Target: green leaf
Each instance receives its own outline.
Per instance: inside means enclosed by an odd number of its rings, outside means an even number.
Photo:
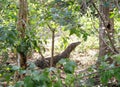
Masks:
[[[105,7],[109,7],[110,3],[110,1],[104,1],[104,3],[103,3]]]
[[[120,68],[116,68],[118,69],[114,69],[114,75],[116,79],[120,82]]]
[[[112,18],[116,15],[115,14],[114,12],[110,12],[110,18]]]
[[[61,59],[58,63],[63,65],[67,62],[66,61],[65,59]]]
[[[110,70],[107,71],[103,72],[101,72],[101,81],[103,84],[107,84],[107,83],[109,80],[109,78],[110,80],[113,75],[113,72],[112,74]]]
[[[37,66],[33,63],[29,63],[29,67],[27,68],[32,69],[33,69]]]
[[[23,86],[24,82],[22,81],[18,81],[15,85],[15,87],[19,87]]]
[[[30,76],[26,76],[28,77],[25,77],[24,82],[24,87],[34,87],[34,84],[31,77]]]
[[[21,74],[25,74],[26,72],[26,70],[19,70],[20,75]]]
[[[63,87],[61,79],[57,79],[59,80],[57,81],[54,83],[53,82],[53,87]]]
[[[74,73],[75,67],[76,67],[76,63],[72,61],[67,62],[64,66],[64,71],[67,73]]]
[[[71,86],[71,84],[73,84],[75,80],[75,78],[73,74],[67,74],[66,78],[65,79],[65,84],[69,86]]]
[[[71,28],[73,29],[70,29],[70,34],[69,35],[77,34],[76,30],[77,31],[75,28]],[[78,33],[79,33],[79,32],[78,31]]]
[[[12,70],[16,70],[15,71],[20,69],[20,67],[16,66],[12,66]]]
[[[120,64],[120,54],[117,54],[112,56],[114,58],[112,59],[116,61],[116,62]]]
[[[49,70],[49,72],[56,71],[56,68],[52,67],[50,67]]]
[[[38,75],[34,75],[33,80],[35,81],[39,81],[40,80],[40,76]]]

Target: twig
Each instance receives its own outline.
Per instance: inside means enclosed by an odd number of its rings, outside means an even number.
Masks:
[[[48,24],[47,24],[52,33],[52,43],[51,54],[50,67],[52,67],[53,63],[54,51],[54,43],[55,33],[55,29],[54,29]]]
[[[55,31],[53,29],[52,34],[52,47],[51,52],[52,50],[51,55],[51,60],[50,63],[51,61],[50,66],[51,68],[53,64],[54,50],[54,43]]]

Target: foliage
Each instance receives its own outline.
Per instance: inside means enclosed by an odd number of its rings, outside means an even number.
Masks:
[[[98,35],[97,28],[99,27],[98,16],[98,15],[93,7],[92,8],[91,0],[86,0],[87,8],[87,10],[82,8],[82,1],[85,1],[83,0],[28,0],[28,23],[24,38],[19,38],[19,32],[16,27],[18,16],[17,17],[19,7],[18,6],[18,2],[15,0],[0,0],[0,63],[0,82],[5,81],[9,84],[13,79],[14,74],[17,70],[20,74],[26,73],[26,77],[22,80],[17,82],[14,87],[19,87],[22,85],[26,87],[39,87],[37,86],[46,87],[64,87],[62,86],[73,87],[76,83],[76,82],[81,86],[94,86],[96,82],[95,75],[96,77],[96,69],[92,67],[89,72],[88,74],[89,75],[89,73],[95,73],[89,76],[84,80],[82,77],[86,76],[86,72],[85,74],[81,74],[76,76],[75,73],[76,64],[72,61],[68,60],[60,60],[58,64],[57,65],[63,69],[55,68],[49,68],[45,69],[41,72],[33,69],[35,68],[34,64],[30,64],[30,66],[26,69],[28,70],[23,70],[16,66],[12,66],[6,63],[9,58],[9,53],[14,51],[15,55],[17,52],[21,52],[27,55],[33,50],[37,52],[39,52],[45,50],[44,48],[44,44],[46,44],[48,39],[50,39],[51,33],[51,31],[48,26],[49,24],[54,30],[55,28],[55,34],[59,34],[61,36],[62,40],[62,44],[60,48],[67,46],[69,39],[70,36],[76,35],[80,41],[82,39],[82,43],[80,47],[80,51],[88,50],[88,48],[90,48],[94,49],[98,48],[98,39],[96,39],[97,35]],[[100,84],[105,85],[106,85],[110,82],[112,83],[112,79],[116,79],[117,84],[120,84],[120,72],[120,68],[118,67],[120,63],[120,55],[118,54],[116,55],[107,55],[103,58],[102,59],[100,65],[97,69],[97,74],[99,75],[100,79]],[[114,18],[115,20],[115,36],[116,46],[119,50],[120,37],[119,33],[120,29],[119,25],[120,23],[120,15],[118,12],[119,9],[113,5],[114,9],[114,11],[110,13],[110,18]],[[113,63],[109,64],[109,62],[105,61],[110,57],[112,57],[113,61]],[[109,3],[110,2],[106,2],[103,4],[107,7]],[[61,74],[65,75],[62,80]]]
[[[57,66],[55,69],[54,67],[43,69],[42,71],[36,70],[35,69],[36,65],[35,67],[34,63],[29,63],[29,67],[25,70],[23,70],[16,66],[6,65],[3,66],[0,72],[0,77],[4,79],[0,81],[7,81],[8,83],[12,81],[14,79],[13,77],[15,72],[17,71],[21,76],[24,73],[27,75],[22,79],[18,81],[14,84],[11,84],[16,86],[14,87],[22,87],[20,86],[29,87],[27,86],[34,87],[44,87],[42,86],[49,87],[62,87],[66,86],[75,87],[75,85],[80,86],[87,86],[85,87],[93,86],[101,84],[103,86],[107,86],[108,83],[114,83],[112,79],[114,79],[116,80],[118,85],[120,84],[119,82],[120,80],[119,76],[120,74],[120,70],[119,66],[116,66],[114,62],[111,64],[108,63],[110,62],[106,62],[106,61],[109,56],[107,56],[103,58],[105,60],[102,60],[100,66],[97,70],[97,73],[94,67],[89,68],[89,73],[84,72],[82,75],[82,73],[77,75],[78,74],[75,74],[76,63],[67,59],[61,59],[57,65]],[[112,57],[114,58],[115,57],[119,60],[119,55],[116,55]],[[88,77],[90,77],[85,79],[86,75]],[[99,80],[95,80],[98,78],[100,78]],[[119,61],[118,62],[117,60],[117,64],[119,64]],[[95,77],[98,76],[99,74],[99,77]],[[100,82],[100,83],[97,82],[101,81]]]
[[[87,81],[88,82],[90,82],[91,86],[94,86],[97,82],[97,85],[100,85],[101,83],[101,86],[108,86],[108,84],[119,86],[120,82],[119,84],[120,78],[119,79],[120,72],[119,74],[120,69],[119,66],[120,68],[119,63],[119,58],[120,56],[118,55],[111,56],[110,54],[109,56],[107,55],[101,60],[99,60],[100,65],[101,66],[97,67],[97,71],[96,72],[96,67],[95,66],[90,68],[89,74],[90,72],[94,74],[90,74],[90,76],[86,81],[87,84],[83,84],[86,85],[88,85]],[[111,58],[112,56],[113,62],[110,62],[111,60],[110,56]],[[118,59],[118,61],[113,61],[117,59]],[[99,77],[99,81],[98,79]],[[114,82],[113,80],[114,78]]]
[[[0,71],[0,75],[1,81],[0,79],[1,82],[6,81],[8,84],[11,80],[11,76],[15,75],[14,74],[14,71],[12,71],[12,66],[9,65],[5,66],[7,65],[3,65]]]
[[[74,73],[75,68],[76,66],[75,62],[71,61],[69,61],[69,59],[64,60],[66,59],[62,59],[57,63],[63,65],[63,68],[66,73],[70,73],[70,74]]]
[[[29,87],[53,87],[51,86],[55,87],[59,87],[68,86],[74,87],[75,77],[74,73],[73,75],[74,71],[74,68],[72,68],[68,71],[72,71],[72,73],[67,71],[66,73],[66,70],[67,68],[72,67],[76,65],[75,62],[68,60],[64,60],[62,59],[59,64],[63,66],[65,69],[61,69],[52,67],[51,68],[47,68],[40,72],[41,71],[38,71],[34,70],[35,66],[33,63],[30,63],[30,65],[26,71],[25,70],[26,74],[26,75],[24,79],[20,81],[18,81],[15,85],[15,87],[22,87],[20,86]],[[62,78],[65,78],[65,83],[63,82],[61,78],[61,77],[63,73],[65,77]],[[18,69],[19,72],[22,72],[20,71],[22,70]],[[63,64],[66,63],[65,65]]]
[[[113,58],[113,60],[112,64],[111,62],[110,64],[108,60],[108,63],[102,62],[100,69],[101,69],[100,73],[101,81],[103,84],[108,84],[106,83],[110,82],[115,83],[113,82],[112,82],[112,78],[113,78],[117,81],[119,82],[116,84],[119,84],[120,78],[118,76],[120,73],[119,72],[120,70],[119,65],[119,58],[120,56],[119,55],[115,55],[111,57]],[[116,60],[117,59],[118,61],[113,61]],[[104,71],[104,72],[101,71],[105,70]],[[109,60],[109,58],[107,59]],[[115,59],[115,57],[116,57],[116,58]],[[106,58],[105,59],[106,61]]]

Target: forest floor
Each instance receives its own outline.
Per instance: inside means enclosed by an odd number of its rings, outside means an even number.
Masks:
[[[98,57],[98,49],[97,49],[93,47],[92,49],[92,46],[95,46],[97,41],[89,42],[92,40],[88,40],[90,41],[84,42],[82,43],[73,50],[70,55],[70,59],[75,61],[77,63],[77,67],[76,72],[79,73],[81,71],[83,71],[88,68],[92,65],[95,65],[96,62]],[[61,45],[64,46],[64,43],[62,43],[61,38],[57,37],[55,39],[55,54],[53,55],[56,55],[62,52],[64,49],[61,49]],[[51,55],[51,40],[52,39],[48,40],[48,44],[45,45],[46,52],[43,54],[45,58],[46,57],[50,57]],[[67,46],[71,43],[78,42],[78,38],[70,37],[70,39],[67,44]],[[41,57],[38,53],[34,53],[34,55],[33,55],[35,60],[40,58]],[[30,58],[30,61],[33,61],[33,59],[31,60]],[[87,47],[88,46],[85,45],[91,45]],[[86,46],[86,47],[82,47],[82,46]],[[89,39],[91,39],[90,37]]]
[[[81,42],[81,44],[75,48],[70,55],[70,59],[75,61],[77,63],[77,67],[76,72],[78,73],[83,70],[83,71],[88,68],[92,65],[94,65],[96,62],[98,53],[98,49],[97,49],[86,47],[88,49],[86,49],[83,47],[81,46],[86,46],[86,43],[85,42]],[[61,40],[58,36],[56,39],[55,37],[55,55],[61,53],[63,49],[61,49],[60,45],[62,41]],[[52,39],[48,40],[48,44],[45,45],[45,47],[46,51],[43,53],[44,57],[50,57],[51,55],[51,40]],[[40,54],[35,52],[36,53],[32,53],[32,57],[28,57],[28,62],[33,62],[37,59],[40,59],[41,55],[40,57]],[[18,64],[16,63],[17,61],[18,60],[13,58],[15,57],[12,57],[7,61],[11,64],[14,65]],[[68,42],[67,46],[68,45],[71,43],[79,41],[76,39],[78,38],[74,38],[74,40],[72,36],[72,39],[68,41]],[[14,56],[14,54],[9,54],[12,56]],[[65,43],[61,44],[64,45],[64,44]],[[93,44],[94,46],[94,43]]]
[[[86,41],[81,41],[81,44],[74,49],[71,53],[70,56],[70,60],[74,60],[77,64],[77,67],[75,71],[75,74],[77,74],[81,73],[85,71],[85,73],[87,73],[90,71],[86,72],[87,70],[87,68],[88,68],[96,63],[98,55],[98,48],[96,48],[92,47],[96,45],[96,41],[99,42],[95,39],[92,39],[95,41],[91,41],[91,38],[87,38],[90,40]],[[66,45],[66,47],[62,48],[61,49],[61,45],[63,46],[65,45],[59,37],[58,37],[56,38],[55,39],[55,54],[53,55],[56,55],[62,52],[69,44],[80,41],[78,38],[71,37],[73,38],[71,39],[70,39]],[[51,55],[51,39],[49,39],[48,42],[49,43],[45,45],[44,44],[45,48],[46,51],[44,52],[42,52],[45,58],[46,57],[50,57]],[[31,54],[30,57],[29,56],[27,61],[29,62],[33,62],[34,64],[35,60],[40,59],[40,57],[41,57],[39,53],[33,52],[31,57]],[[11,64],[9,65],[17,65],[17,59],[15,57],[14,53],[11,53],[9,54],[10,58],[6,61],[9,63]],[[38,70],[39,70],[39,68],[35,69]],[[61,75],[64,76],[64,74]]]

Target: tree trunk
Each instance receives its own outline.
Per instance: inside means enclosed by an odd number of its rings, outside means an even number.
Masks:
[[[116,52],[116,50],[114,44],[114,19],[112,18],[110,18],[110,12],[114,11],[113,10],[112,6],[111,8],[112,1],[110,2],[104,0],[100,0],[100,7],[99,5],[100,9],[101,17],[100,18],[100,22],[99,37],[99,47],[100,45],[99,50],[99,58],[103,57],[107,54],[110,53],[108,54],[112,54]],[[108,5],[105,5],[105,3],[108,3]]]
[[[24,39],[25,37],[25,30],[27,26],[27,7],[28,9],[27,4],[27,0],[19,0],[19,12],[18,21],[17,28],[20,34],[19,33],[19,38]],[[27,59],[25,53],[23,52],[19,52],[20,56],[20,67],[21,67],[25,69],[27,67],[26,63]]]

